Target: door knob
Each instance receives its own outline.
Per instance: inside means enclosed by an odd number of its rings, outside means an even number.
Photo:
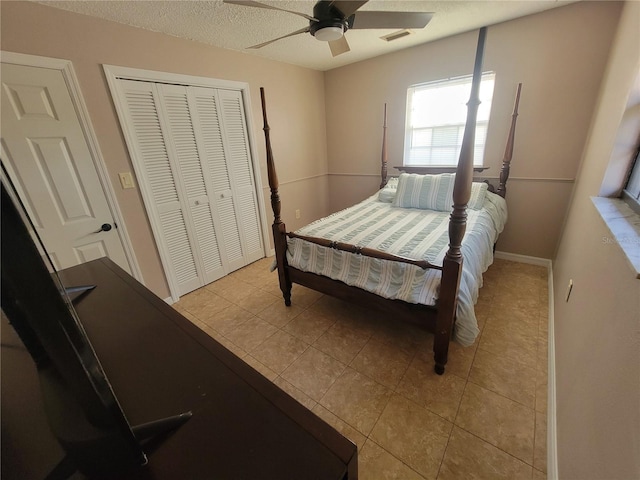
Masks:
[[[99,233],[103,231],[105,231],[106,232],[111,230],[112,228],[112,226],[110,224],[107,223],[103,224],[99,230],[93,233]]]

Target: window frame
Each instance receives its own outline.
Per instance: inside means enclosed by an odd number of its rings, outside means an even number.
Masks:
[[[425,127],[412,127],[413,101],[414,95],[421,91],[441,87],[449,87],[458,84],[467,84],[470,93],[472,78],[472,74],[463,76],[451,77],[413,85],[407,87],[407,95],[403,155],[403,166],[410,167],[444,167],[449,168],[457,166],[466,122],[466,114],[460,123],[452,124],[444,124]],[[487,70],[482,73],[481,84],[490,79],[493,83],[487,119],[476,122],[476,141],[474,151],[474,168],[484,168],[484,156],[491,117],[491,111],[495,89],[496,71]],[[421,130],[425,131],[430,130],[433,137],[434,129],[450,129],[457,128],[456,143],[448,145],[432,145],[421,147],[413,146],[414,133]],[[432,153],[434,149],[441,148],[455,149],[451,159],[449,163],[442,162],[418,163],[410,162],[411,152],[418,148],[430,149]],[[484,136],[478,135],[477,128],[484,128]]]
[[[628,204],[635,213],[640,215],[640,143],[635,151],[635,153],[630,163],[630,168],[625,180],[624,186],[621,193],[620,198]],[[638,184],[638,193],[628,190],[629,185],[632,181],[636,181]]]

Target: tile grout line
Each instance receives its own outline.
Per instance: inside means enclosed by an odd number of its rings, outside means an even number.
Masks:
[[[422,479],[427,480],[426,477],[412,467],[408,464],[402,459],[398,457],[374,440],[374,439],[367,437],[366,442],[370,441],[373,443],[385,452],[394,458],[417,475]],[[437,479],[437,475],[436,478],[435,480]]]
[[[522,463],[530,467],[535,470],[542,471],[537,469],[531,464],[512,454],[501,448],[488,440],[483,438],[463,427],[459,425],[453,425],[456,427],[470,435],[478,439],[483,442],[487,443],[501,452]]]

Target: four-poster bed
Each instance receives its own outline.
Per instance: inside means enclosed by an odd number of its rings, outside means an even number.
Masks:
[[[458,308],[459,297],[470,303],[473,319],[464,325],[458,325],[456,338],[468,344],[475,340],[473,307],[484,272],[492,260],[492,248],[506,220],[506,207],[503,201],[513,148],[520,89],[519,84],[497,193],[486,193],[487,185],[473,183],[473,155],[475,128],[465,128],[459,162],[454,174],[424,177],[404,174],[399,177],[393,200],[381,200],[387,181],[386,137],[386,117],[382,148],[381,191],[360,204],[332,215],[295,232],[287,232],[280,216],[281,206],[278,191],[278,181],[272,154],[264,93],[261,89],[268,173],[274,219],[272,227],[279,283],[286,305],[291,305],[291,286],[295,283],[350,302],[391,314],[395,318],[417,324],[434,333],[435,372],[443,374],[456,316],[470,305]],[[479,34],[466,126],[475,126],[479,99],[479,92],[486,27]],[[433,208],[434,197],[425,199],[422,184],[447,190],[449,203]],[[480,248],[484,248],[483,259],[470,258]],[[482,225],[492,225],[495,229],[488,233],[482,230]],[[398,245],[385,236],[386,232],[400,241]],[[463,272],[463,250],[467,269],[476,273]],[[477,248],[473,242],[485,244]],[[468,224],[471,228],[465,238]]]

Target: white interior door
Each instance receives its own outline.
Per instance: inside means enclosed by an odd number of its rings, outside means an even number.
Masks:
[[[1,135],[2,160],[26,208],[56,267],[65,268],[106,256],[130,272],[129,265],[98,175],[81,125],[61,70],[2,63],[1,70]]]

